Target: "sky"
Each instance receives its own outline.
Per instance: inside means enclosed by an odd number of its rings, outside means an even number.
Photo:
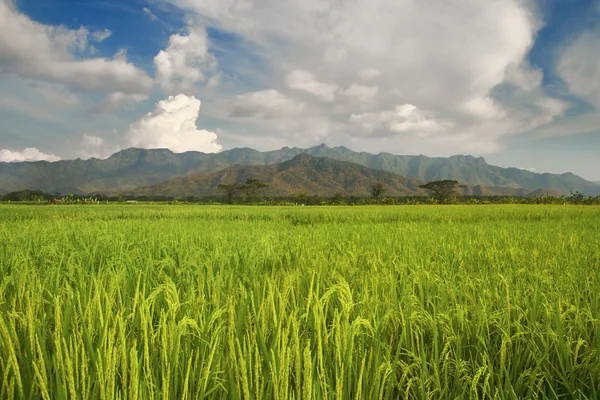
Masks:
[[[176,152],[194,151],[217,152],[236,147],[270,150],[287,146],[308,147],[324,143],[332,147],[342,145],[358,151],[445,156],[467,154],[484,157],[490,164],[554,173],[572,172],[590,180],[600,181],[600,0],[152,0],[0,0],[0,162],[106,157],[124,148],[168,148]]]

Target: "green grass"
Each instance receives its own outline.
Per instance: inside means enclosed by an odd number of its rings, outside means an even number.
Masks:
[[[189,399],[196,398],[233,399],[453,399],[600,398],[600,208],[567,206],[272,207],[135,206],[0,206],[0,398],[51,399]]]

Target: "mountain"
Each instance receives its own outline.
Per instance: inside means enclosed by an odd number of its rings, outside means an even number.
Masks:
[[[0,163],[0,194],[29,188],[53,192],[91,193],[113,191],[129,191],[136,188],[191,174],[215,172],[236,165],[270,165],[288,161],[301,154],[354,163],[376,170],[385,171],[424,181],[451,179],[473,186],[521,188],[531,190],[552,188],[565,194],[577,190],[589,195],[600,195],[600,184],[588,181],[571,173],[559,174],[540,174],[515,168],[504,168],[488,165],[484,159],[466,155],[458,155],[445,158],[432,158],[421,155],[417,156],[395,155],[388,153],[373,154],[353,151],[345,147],[329,148],[326,144],[305,149],[284,147],[278,150],[263,152],[247,148],[238,148],[215,154],[192,152],[176,154],[166,149],[147,150],[134,148],[121,151],[104,160],[95,159],[85,160],[69,160],[54,162],[34,162]]]
[[[204,174],[192,174],[136,189],[125,194],[141,196],[164,196],[182,198],[190,196],[197,197],[222,194],[217,187],[221,184],[243,183],[248,179],[254,178],[270,186],[263,191],[270,196],[288,196],[300,193],[330,197],[339,192],[349,196],[365,197],[370,195],[371,186],[377,181],[384,182],[386,189],[385,195],[394,196],[421,195],[427,193],[417,186],[425,181],[412,179],[385,171],[372,169],[353,163],[322,157],[315,157],[305,154],[301,154],[284,163],[257,166],[237,165],[216,172]],[[531,195],[531,190],[499,187],[468,186],[461,190],[462,194],[494,196],[500,195],[519,196]]]
[[[385,183],[387,190],[387,194],[395,196],[412,195],[424,193],[418,187],[422,182],[384,171],[371,169],[357,164],[338,161],[322,157],[313,157],[306,154],[301,154],[284,163],[257,166],[237,165],[216,172],[205,174],[191,174],[184,177],[176,178],[164,182],[135,189],[128,194],[138,195],[171,196],[177,197],[217,195],[222,194],[218,188],[218,184],[244,183],[247,179],[254,178],[270,186],[264,192],[273,196],[287,196],[302,192],[306,192],[312,195],[331,196],[337,193],[343,193],[349,196],[370,196],[370,186],[379,180]]]

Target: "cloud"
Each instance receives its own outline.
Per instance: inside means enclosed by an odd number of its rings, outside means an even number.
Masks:
[[[257,116],[261,118],[276,118],[284,116],[296,115],[303,111],[304,107],[304,103],[299,103],[287,97],[276,90],[263,90],[265,91],[250,92],[238,95],[232,110],[230,116],[236,118],[245,118]]]
[[[506,116],[505,112],[493,99],[488,96],[484,97],[478,97],[467,101],[461,106],[461,110],[465,112],[465,114],[484,120],[498,120]]]
[[[289,88],[304,91],[313,95],[325,101],[329,101],[330,102],[334,100],[336,89],[337,91],[338,86],[334,84],[330,84],[322,82],[316,80],[313,74],[309,72],[301,70],[294,70],[287,74],[286,78],[286,82]]]
[[[443,129],[444,124],[427,115],[427,113],[420,110],[415,106],[410,104],[405,104],[396,107],[394,110],[388,110],[375,113],[352,114],[349,119],[350,122],[360,127],[364,130],[369,132],[407,133],[412,133],[422,135]]]
[[[147,18],[150,18],[150,20],[157,20],[158,18],[149,8],[145,7],[142,8],[144,9],[142,9],[145,15],[149,17]]]
[[[72,108],[82,101],[78,96],[70,91],[63,85],[37,81],[30,81],[25,83],[41,98],[50,103],[54,106],[58,106],[64,108]]]
[[[102,31],[98,31],[91,33],[92,38],[97,42],[100,43],[102,42],[111,36],[112,36],[112,32],[108,29],[106,29]]]
[[[12,162],[35,161],[39,161],[43,160],[52,162],[60,160],[60,157],[53,154],[47,154],[42,152],[36,148],[26,148],[22,151],[12,151],[5,149],[0,149],[0,162]]]
[[[152,87],[152,79],[141,70],[124,59],[88,58],[76,56],[75,52],[84,52],[88,47],[88,30],[83,27],[75,31],[61,26],[44,25],[31,20],[17,10],[11,0],[1,0],[0,5],[0,73],[14,74],[24,78],[62,84],[76,91],[106,93],[122,92],[131,95],[147,95]],[[94,40],[106,39],[108,31],[90,34]]]
[[[109,93],[97,106],[96,109],[103,112],[115,110],[121,108],[132,109],[134,105],[147,99],[148,95],[138,94],[128,94],[120,92]]]
[[[155,78],[159,85],[167,92],[179,92],[189,90],[193,88],[195,84],[206,81],[204,71],[213,71],[216,67],[216,60],[208,51],[208,39],[205,28],[198,26],[188,26],[186,35],[175,34],[170,36],[168,47],[164,50],[161,50],[154,59],[155,72]]]
[[[530,168],[524,167],[515,167],[518,169],[536,173],[536,168],[534,168],[528,167]]]
[[[342,93],[347,97],[353,100],[365,102],[371,99],[377,95],[380,89],[376,86],[366,86],[357,84],[353,84]]]
[[[120,146],[112,145],[108,144],[103,138],[93,135],[83,134],[80,138],[78,143],[76,143],[77,149],[76,156],[82,159],[98,158],[99,159],[106,159],[112,154],[120,150]]]
[[[585,31],[573,40],[560,56],[557,66],[558,75],[564,80],[571,92],[594,104],[596,106],[600,106],[600,53],[598,50],[598,43],[600,43],[600,28],[596,28],[598,29]]]
[[[552,123],[561,113],[557,107],[546,107],[553,99],[544,92],[542,71],[527,64],[526,59],[542,24],[530,3],[519,0],[502,0],[483,2],[477,0],[433,1],[405,0],[355,1],[317,0],[290,3],[273,0],[224,0],[217,2],[182,0],[164,0],[179,7],[208,26],[240,38],[246,49],[253,49],[258,67],[253,76],[259,87],[267,87],[305,105],[302,113],[289,117],[287,121],[306,128],[305,136],[320,140],[324,134],[314,135],[309,123],[314,122],[327,129],[326,137],[341,141],[359,141],[355,146],[370,145],[368,137],[387,137],[398,131],[436,131],[436,137],[413,144],[422,152],[451,152],[475,146],[474,151],[496,151],[506,137],[528,131],[535,125]],[[266,118],[251,131],[277,139],[285,139],[293,146],[297,137]],[[398,116],[397,104],[416,104],[420,108],[408,117]],[[386,150],[404,151],[406,138],[404,134],[402,141],[386,142]],[[245,70],[233,63],[227,66],[232,75],[244,75]],[[421,110],[430,110],[424,116]]]
[[[382,73],[378,70],[374,68],[368,68],[361,71],[360,70],[359,76],[364,80],[368,80],[376,78],[380,76],[381,74]]]
[[[196,123],[200,110],[201,101],[192,96],[180,94],[158,102],[154,111],[147,114],[138,121],[131,125],[124,135],[125,147],[154,148],[168,148],[175,152],[198,151],[208,153],[219,152],[223,147],[217,143],[217,133],[197,128]]]

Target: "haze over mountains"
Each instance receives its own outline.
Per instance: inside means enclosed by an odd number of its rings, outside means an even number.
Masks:
[[[386,153],[373,154],[353,151],[345,147],[328,148],[325,144],[305,149],[284,147],[278,150],[262,152],[247,148],[238,148],[217,153],[186,152],[177,154],[165,149],[147,150],[134,148],[121,151],[104,160],[100,159],[6,163],[0,163],[0,193],[29,189],[36,189],[51,192],[90,194],[104,192],[133,192],[136,188],[147,193],[150,185],[165,182],[153,188],[158,192],[168,187],[179,187],[182,193],[199,192],[185,187],[184,182],[211,193],[218,183],[245,177],[255,177],[272,183],[274,194],[281,194],[304,190],[316,194],[333,194],[342,187],[329,181],[340,177],[332,175],[331,168],[341,168],[340,164],[302,158],[294,162],[304,162],[303,173],[294,177],[290,171],[298,168],[297,164],[273,165],[287,162],[302,154],[344,162],[344,169],[359,181],[355,184],[347,184],[344,188],[347,194],[360,195],[364,192],[366,180],[384,180],[390,187],[390,195],[416,194],[413,189],[418,182],[446,179],[453,179],[473,187],[482,186],[487,188],[481,194],[505,193],[511,195],[527,194],[533,191],[553,189],[564,194],[574,191],[580,191],[588,195],[600,195],[600,184],[586,180],[571,173],[559,174],[540,174],[516,168],[504,168],[488,165],[484,159],[460,155],[444,158],[398,155]],[[184,177],[169,184],[165,181]],[[262,169],[255,166],[269,166]],[[514,189],[509,191],[498,187]]]

